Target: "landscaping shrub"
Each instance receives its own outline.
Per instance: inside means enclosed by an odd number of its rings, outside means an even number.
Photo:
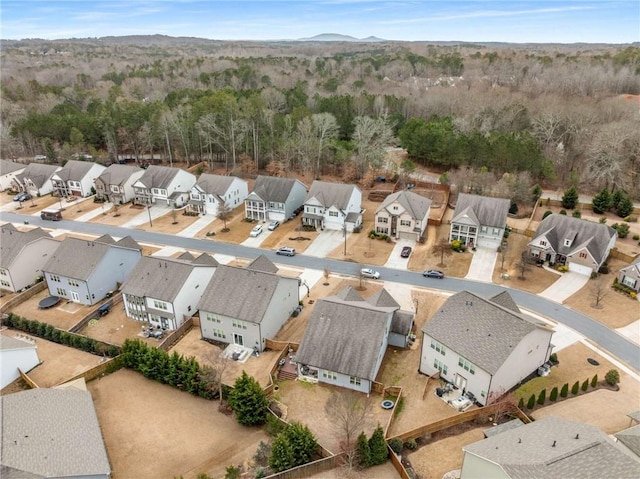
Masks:
[[[534,407],[536,400],[535,394],[532,394],[527,403],[527,409],[531,410]]]
[[[632,238],[634,239],[632,240],[640,240],[640,235],[636,234],[634,234]]]
[[[267,419],[268,405],[268,401],[264,392],[256,380],[243,371],[241,376],[235,380],[234,387],[229,394],[228,402],[235,413],[238,423],[248,426],[260,425],[265,423]]]
[[[586,392],[588,389],[589,383],[589,379],[585,379],[581,386],[581,390],[584,392]]]
[[[576,381],[572,387],[571,390],[572,395],[574,395],[574,396],[578,394],[580,385],[579,382],[580,381]]]
[[[576,210],[572,213],[572,217],[577,218],[581,218],[581,212],[580,210]]]
[[[552,391],[551,389],[550,398],[549,396],[550,401],[554,402],[557,400],[558,394],[558,389],[557,387],[553,387]]]
[[[549,358],[549,361],[554,364],[558,364],[557,353],[552,353]]]
[[[560,396],[565,399],[568,395],[568,383],[565,383],[562,387],[560,392]]]
[[[451,247],[454,251],[459,252],[463,252],[466,250],[466,246],[459,240],[453,240],[451,243]]]
[[[403,448],[403,443],[401,439],[397,438],[394,438],[389,441],[389,445],[393,451],[397,454],[400,454]]]
[[[593,211],[597,214],[601,214],[608,210],[611,206],[612,201],[612,197],[607,188],[603,188],[597,195],[593,197],[592,202]]]
[[[552,212],[554,211],[549,210],[545,211],[542,217],[543,220],[550,215],[554,213]]]
[[[599,375],[595,374],[592,379],[591,382],[591,387],[594,388],[597,386],[598,380],[598,376]]]
[[[538,404],[543,406],[546,400],[546,389],[542,389],[539,394],[537,401]]]
[[[514,202],[510,204],[509,213],[514,215],[518,213],[518,207],[516,203]]]
[[[522,410],[523,408],[524,410],[524,399],[521,397],[518,403],[518,408]]]
[[[409,450],[415,450],[417,447],[417,443],[415,439],[410,439],[405,442],[404,447]]]
[[[364,432],[361,432],[357,439],[355,451],[355,459],[357,464],[361,467],[369,467],[371,463],[371,456],[369,444],[368,440]]]
[[[599,223],[602,224],[606,224],[607,220],[607,218],[606,217],[602,217],[601,219],[600,217]]]
[[[567,211],[565,209],[561,209],[559,212],[560,215],[565,215],[565,216],[567,215]]]
[[[617,231],[619,239],[620,238],[626,238],[629,232],[630,228],[628,224],[624,223],[614,223],[611,227],[615,230]]]
[[[270,437],[275,437],[282,432],[286,428],[286,424],[281,421],[276,417],[269,413],[266,420],[265,431]]]
[[[630,197],[625,194],[618,203],[616,208],[616,212],[619,217],[624,218],[628,216],[632,213],[633,209],[633,203]]]
[[[615,386],[619,383],[620,379],[620,377],[619,372],[615,369],[611,369],[606,373],[605,378],[606,383],[611,386]]]

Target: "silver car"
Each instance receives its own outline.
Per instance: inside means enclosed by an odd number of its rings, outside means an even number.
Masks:
[[[360,272],[361,276],[365,278],[375,279],[379,279],[380,277],[380,273],[370,268],[362,268]]]

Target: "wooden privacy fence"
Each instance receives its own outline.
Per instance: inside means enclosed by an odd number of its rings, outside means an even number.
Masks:
[[[64,380],[59,384],[63,384],[83,377],[86,383],[100,376],[104,375],[107,371],[111,370],[111,371],[122,368],[122,362],[119,356],[102,362],[96,366],[85,371],[70,378]]]
[[[325,471],[331,470],[344,464],[347,455],[343,453],[341,454],[335,455],[317,460],[285,471],[267,476],[265,479],[297,479],[306,478]]]
[[[194,318],[190,317],[178,328],[170,333],[156,348],[167,352],[180,338],[182,338],[193,326],[193,319]]]
[[[15,296],[8,300],[0,306],[0,314],[8,312],[16,306],[27,300],[46,289],[47,287],[46,281],[44,280],[40,282],[33,285],[32,287],[21,293],[16,294]]]
[[[290,354],[289,351],[296,352],[300,344],[270,340],[268,338],[265,343],[265,348],[273,350],[280,350],[279,354],[274,361],[271,367],[269,375],[269,383],[262,389],[266,395],[270,395],[273,393],[275,385],[273,379],[278,377],[279,362]]]
[[[18,371],[21,378],[27,385],[30,389],[36,389],[40,387],[25,373],[19,368],[18,367]]]
[[[391,463],[401,479],[413,479],[402,464],[400,459],[388,444],[387,446]]]
[[[87,325],[90,320],[100,318],[99,308],[110,301],[112,304],[112,308],[117,304],[122,303],[122,294],[119,292],[114,295],[114,296],[103,303],[99,305],[91,311],[75,324],[68,330],[69,332],[76,333],[82,329]]]

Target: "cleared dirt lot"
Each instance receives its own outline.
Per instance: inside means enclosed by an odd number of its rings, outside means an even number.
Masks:
[[[146,213],[144,208],[135,207],[130,203],[116,207],[114,205],[110,208],[101,205],[101,214],[91,219],[91,223],[97,223],[109,225],[119,226],[126,223],[141,214]]]
[[[140,374],[127,370],[120,371],[89,383],[88,388],[92,394],[113,472],[113,479],[142,478],[169,478],[181,475],[186,479],[195,479],[201,472],[216,478],[225,476],[225,466],[242,464],[253,456],[261,440],[267,442],[268,438],[262,429],[241,427],[233,417],[218,413],[218,402],[204,400],[145,378]]]

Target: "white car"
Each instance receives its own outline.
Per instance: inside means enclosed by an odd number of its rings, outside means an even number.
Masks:
[[[380,273],[370,268],[362,268],[360,272],[362,277],[367,278],[375,279],[379,279],[380,277]]]
[[[269,223],[268,228],[268,230],[271,231],[275,230],[279,225],[280,227],[280,222],[277,220],[273,220]]]
[[[259,236],[262,232],[263,230],[263,226],[261,225],[255,225],[257,226],[253,227],[250,233],[250,237],[255,237]]]

